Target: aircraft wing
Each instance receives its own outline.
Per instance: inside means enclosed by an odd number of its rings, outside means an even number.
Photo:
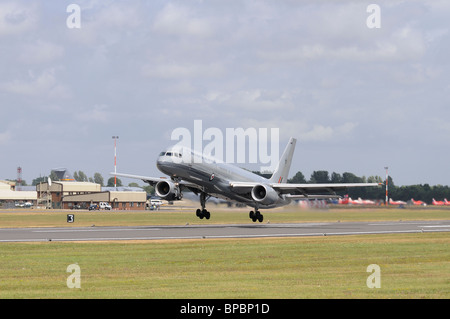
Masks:
[[[337,191],[344,190],[348,188],[363,187],[375,187],[380,185],[377,183],[340,183],[318,184],[297,184],[282,183],[278,184],[271,184],[270,186],[272,187],[280,194],[290,198],[321,198],[340,197],[335,195]]]
[[[162,181],[167,181],[171,179],[167,177],[152,177],[137,175],[128,174],[120,173],[110,173],[110,175],[136,179],[139,179],[153,186],[159,182]],[[181,181],[178,183],[187,187],[196,188],[200,188],[200,186],[196,184],[187,182],[185,181]]]
[[[164,181],[169,179],[168,178],[160,177],[152,177],[136,175],[120,173],[110,173],[110,175],[117,176],[126,177],[128,178],[139,179],[145,182],[150,184],[152,186],[160,181]]]
[[[325,198],[336,197],[335,191],[344,190],[348,188],[361,187],[374,187],[380,185],[377,183],[340,183],[318,184],[301,184],[279,183],[268,183],[267,185],[273,188],[279,194],[289,198]],[[230,186],[235,192],[240,193],[249,192],[255,186],[261,184],[254,182],[230,182]]]

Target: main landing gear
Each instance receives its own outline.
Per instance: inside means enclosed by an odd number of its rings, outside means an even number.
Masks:
[[[258,211],[260,210],[255,209],[255,211],[250,211],[249,215],[250,219],[252,219],[253,222],[259,221],[260,223],[263,222],[263,215]]]
[[[205,205],[206,207],[206,202],[209,197],[210,197],[209,195],[207,199],[207,194],[202,192],[200,195],[200,201],[202,209],[197,209],[196,212],[196,216],[200,218],[201,219],[206,218],[207,220],[210,219],[210,212],[206,210]]]
[[[197,209],[196,212],[196,216],[200,218],[200,219],[207,218],[205,219],[210,219],[210,212],[205,209]]]

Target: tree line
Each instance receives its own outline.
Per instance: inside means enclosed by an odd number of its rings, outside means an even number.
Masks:
[[[355,199],[359,198],[384,201],[386,196],[386,179],[379,176],[360,177],[352,173],[348,172],[341,174],[334,172],[330,173],[325,170],[313,171],[308,181],[302,172],[298,171],[292,178],[288,179],[288,183],[299,183],[297,184],[308,183],[379,183],[381,187],[371,187],[351,188],[337,193],[342,196],[347,195]],[[388,175],[388,197],[397,200],[401,200],[406,202],[412,199],[421,200],[427,203],[431,203],[433,198],[437,200],[442,200],[446,198],[450,200],[450,187],[441,185],[430,186],[429,184],[423,184],[404,186],[396,186],[392,177]],[[272,174],[263,174],[254,172],[269,179]]]
[[[386,192],[386,180],[379,176],[360,177],[352,173],[348,172],[341,174],[334,172],[330,173],[325,170],[319,170],[313,172],[307,181],[302,171],[298,171],[292,178],[288,179],[288,183],[304,184],[311,183],[379,183],[381,187],[371,187],[351,188],[337,193],[342,196],[347,195],[355,199],[359,198],[377,200],[385,200]],[[397,200],[408,201],[412,199],[421,200],[427,203],[431,203],[433,198],[437,200],[450,199],[450,186],[422,184],[405,186],[396,186],[391,176],[388,176],[388,197]],[[91,182],[99,184],[103,187],[114,187],[114,177],[110,177],[105,185],[103,176],[100,173],[96,172],[93,177],[88,177],[83,171],[79,170],[74,172],[73,176],[76,181],[85,182]],[[131,183],[127,186],[134,187],[140,187],[149,193],[154,193],[154,188],[149,185],[143,187],[135,183]],[[32,186],[47,181],[47,177],[39,177],[32,180]],[[271,178],[271,173],[263,173],[256,171],[252,172],[267,178]],[[53,180],[58,181],[57,175],[52,171],[49,177]],[[117,177],[117,187],[123,186],[122,181]],[[27,186],[26,182],[22,181],[21,186]]]
[[[93,177],[88,177],[83,171],[79,170],[74,172],[73,175],[74,180],[80,182],[90,182],[99,184],[103,187],[114,187],[114,177],[108,178],[106,185],[105,184],[103,176],[100,173],[96,172]],[[43,177],[39,177],[32,180],[32,186],[36,186],[38,184],[42,182],[47,182],[47,176]],[[59,181],[57,174],[53,171],[51,171],[49,176],[52,181]],[[117,178],[117,186],[123,186],[121,180]],[[26,184],[22,186],[26,186]]]
[[[95,172],[93,177],[88,177],[83,171],[79,170],[74,172],[73,175],[74,180],[80,182],[90,182],[94,183],[99,184],[103,187],[114,187],[115,182],[114,177],[110,177],[107,181],[106,185],[105,185],[103,176],[99,172]],[[128,184],[129,187],[140,187],[149,194],[154,194],[154,187],[149,185],[141,186],[134,182]],[[40,178],[33,179],[32,186],[34,186],[42,182],[47,182],[47,177],[38,177]],[[49,176],[52,181],[59,181],[58,175],[52,170]],[[120,178],[116,178],[116,187],[120,187],[124,186]]]

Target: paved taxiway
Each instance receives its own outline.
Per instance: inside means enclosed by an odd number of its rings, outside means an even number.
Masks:
[[[6,228],[0,229],[0,242],[54,241],[93,241],[126,240],[153,240],[178,239],[226,238],[287,237],[347,235],[376,234],[399,233],[442,232],[450,232],[450,219],[441,221],[396,221],[374,222],[351,222],[317,223],[273,224],[245,224],[223,225],[197,225],[175,226],[143,226],[121,227],[75,227],[53,228]]]

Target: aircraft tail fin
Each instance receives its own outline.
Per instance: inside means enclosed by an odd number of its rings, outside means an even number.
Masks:
[[[275,183],[286,183],[287,181],[288,176],[296,143],[296,139],[291,137],[283,153],[277,166],[270,179],[270,182]]]

